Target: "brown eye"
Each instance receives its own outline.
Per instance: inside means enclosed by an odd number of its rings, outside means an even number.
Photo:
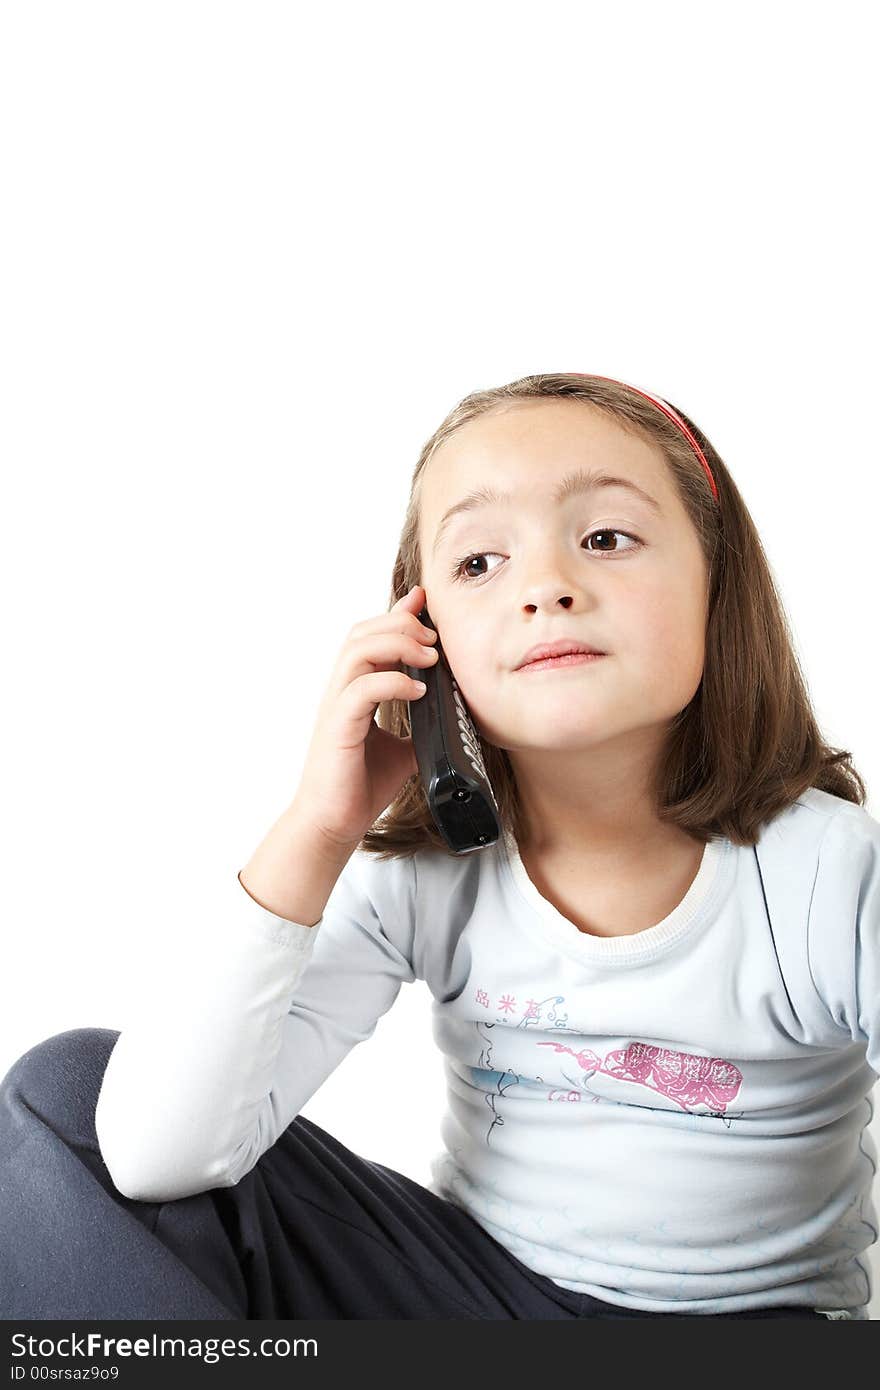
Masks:
[[[469,567],[477,561],[485,560],[486,555],[498,554],[494,552],[477,552],[469,555],[455,562],[450,577],[454,580],[466,581],[484,577],[483,574],[475,574],[469,571]]]
[[[590,553],[613,555],[619,553],[627,553],[639,547],[641,543],[637,538],[625,532],[612,528],[602,528],[589,533],[584,539],[587,543],[595,537],[607,538],[623,536],[634,543],[630,546],[621,549],[616,543],[613,548],[601,547],[597,550],[590,550]]]
[[[484,559],[483,555],[476,555],[465,561],[462,567],[465,577],[472,578],[478,577],[478,575],[470,571],[469,567]]]

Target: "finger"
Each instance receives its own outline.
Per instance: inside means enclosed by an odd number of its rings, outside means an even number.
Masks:
[[[400,608],[405,607],[410,609],[410,611],[417,612],[424,606],[426,596],[423,587],[419,585],[414,585],[409,591],[398,599],[393,606],[393,608]]]

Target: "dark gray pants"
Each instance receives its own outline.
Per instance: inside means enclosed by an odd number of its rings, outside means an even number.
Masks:
[[[22,1054],[0,1084],[0,1317],[7,1320],[164,1319],[567,1319],[584,1317],[685,1316],[625,1309],[562,1288],[519,1262],[465,1212],[404,1175],[358,1156],[311,1121],[299,1115],[240,1183],[167,1203],[135,1202],[118,1193],[102,1160],[94,1127],[94,1113],[103,1074],[119,1033],[109,1029],[79,1028],[49,1038]],[[806,1307],[782,1307],[721,1315],[727,1317],[823,1317]]]

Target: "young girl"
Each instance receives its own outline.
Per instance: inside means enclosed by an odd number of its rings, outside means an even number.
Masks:
[[[880,832],[848,754],[827,747],[818,731],[760,539],[726,467],[698,426],[651,393],[601,376],[537,375],[466,397],[423,447],[393,573],[391,611],[353,626],[327,686],[297,794],[239,874],[223,919],[188,932],[178,960],[163,963],[161,996],[122,1032],[79,1028],[43,1042],[17,1061],[2,1086],[0,1313],[7,1318],[554,1318],[688,1315],[865,1318],[872,1291],[866,1252],[876,1237],[871,1091],[880,1067]],[[298,1112],[413,979],[430,986],[434,1037],[444,1056],[449,1099],[430,1188],[354,1153]],[[475,723],[503,825],[500,840],[472,854],[451,854],[431,818],[411,741],[408,708],[423,692],[403,669],[437,662],[437,636]],[[555,643],[581,655],[541,660]],[[376,1105],[400,1105],[392,1085]]]

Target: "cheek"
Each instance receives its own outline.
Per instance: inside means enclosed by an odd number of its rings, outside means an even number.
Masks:
[[[633,610],[637,626],[646,647],[654,650],[659,648],[673,652],[685,653],[702,644],[705,627],[705,612],[700,603],[697,581],[683,575],[668,575],[634,597]]]
[[[702,673],[705,651],[705,616],[694,601],[692,593],[683,594],[667,589],[641,608],[639,619],[639,652],[647,668],[644,673],[649,678],[655,677],[669,689],[681,689],[692,693],[691,687],[698,682]]]
[[[439,633],[445,656],[457,680],[462,683],[471,678],[486,678],[498,661],[496,632],[486,617],[463,603],[456,604],[454,596],[445,596],[442,603],[438,602],[436,615],[428,606]]]
[[[462,689],[473,689],[489,682],[493,672],[486,650],[476,641],[464,641],[460,639],[444,645],[444,653],[454,675]]]

